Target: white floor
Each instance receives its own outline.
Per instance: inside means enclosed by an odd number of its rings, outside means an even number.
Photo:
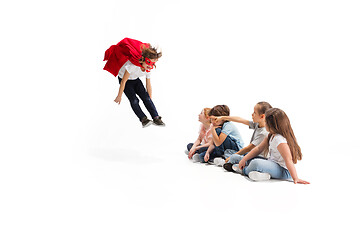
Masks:
[[[353,238],[357,223],[353,220],[359,213],[358,203],[359,199],[356,183],[356,171],[347,170],[346,174],[333,171],[338,169],[325,166],[321,169],[308,157],[297,165],[298,175],[312,183],[308,185],[295,185],[291,182],[285,181],[253,182],[237,174],[227,172],[216,166],[193,163],[189,161],[183,151],[187,139],[183,139],[183,146],[168,134],[176,129],[169,124],[166,128],[157,128],[153,126],[147,129],[133,129],[140,140],[133,137],[120,136],[121,140],[115,140],[116,133],[109,134],[112,141],[108,142],[101,136],[85,147],[81,147],[81,143],[73,146],[46,144],[29,153],[27,148],[14,152],[12,156],[18,156],[2,164],[2,235],[9,239],[25,239],[29,236],[35,236],[39,239],[141,239],[149,238],[164,239],[204,238],[214,239],[235,237],[280,239],[287,237],[298,239],[309,237],[319,238],[336,237]],[[86,141],[85,137],[78,140]]]
[[[99,2],[65,1],[57,4],[33,3],[22,1],[20,5],[8,2],[0,15],[5,38],[1,38],[0,125],[0,239],[192,239],[325,239],[329,238],[354,239],[358,235],[356,219],[359,215],[358,175],[359,163],[358,137],[359,101],[358,87],[359,73],[359,6],[356,2],[332,1],[290,2],[286,1],[226,1],[221,4],[209,1],[132,1],[103,1]],[[231,114],[250,119],[253,107],[259,101],[268,101],[275,107],[283,108],[289,117],[305,158],[295,166],[300,178],[310,181],[310,185],[296,185],[287,181],[252,182],[237,174],[225,172],[219,167],[191,163],[184,153],[186,144],[195,140],[199,125],[196,117],[202,108],[222,104],[230,105]],[[125,36],[159,44],[164,52],[152,74],[153,100],[167,125],[164,129],[153,126],[142,130],[124,95],[119,107],[113,102],[118,90],[118,82],[101,68],[104,50]],[[252,131],[238,123],[239,130],[247,144],[250,139]],[[136,16],[128,9],[136,9]]]

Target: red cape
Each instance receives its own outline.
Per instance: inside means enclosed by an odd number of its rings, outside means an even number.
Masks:
[[[142,56],[142,49],[145,47],[149,47],[149,44],[140,42],[140,41],[128,38],[124,38],[124,39],[120,41],[117,45],[113,45],[105,51],[104,61],[107,61],[105,65],[104,70],[108,71],[116,77],[119,71],[124,64],[129,60],[135,65],[141,67],[141,65],[139,62]]]

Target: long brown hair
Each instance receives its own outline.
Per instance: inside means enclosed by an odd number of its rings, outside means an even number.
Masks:
[[[265,114],[265,118],[266,124],[270,133],[268,137],[269,141],[274,134],[280,134],[286,139],[289,146],[292,158],[293,163],[297,164],[297,160],[301,160],[302,156],[301,149],[298,144],[290,123],[290,121],[288,117],[284,111],[280,109],[276,108],[272,108],[268,110],[267,110]]]

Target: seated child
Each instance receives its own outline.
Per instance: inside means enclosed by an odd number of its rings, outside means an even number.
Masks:
[[[265,116],[266,128],[269,133],[269,135],[265,137],[261,144],[253,149],[245,156],[242,159],[239,163],[238,167],[242,172],[242,174],[246,175],[251,179],[255,181],[269,180],[270,178],[281,179],[291,179],[292,177],[294,183],[309,184],[307,181],[298,178],[296,170],[294,165],[297,161],[302,159],[301,149],[298,144],[289,120],[285,112],[277,108],[272,108],[266,111]],[[263,150],[269,151],[269,159],[267,160],[256,158]],[[248,160],[250,163],[246,164]]]
[[[231,149],[237,151],[243,148],[244,144],[241,136],[239,132],[233,123],[228,121],[223,120],[216,122],[212,120],[211,129],[212,136],[212,140],[210,145],[205,152],[203,152],[193,157],[195,161],[199,161],[204,163],[206,162],[213,163],[214,158],[219,157],[223,157],[224,153],[226,149]],[[229,107],[225,105],[218,105],[214,107],[209,111],[209,116],[229,116],[230,112]]]
[[[217,160],[216,164],[224,167],[228,171],[234,171],[232,167],[235,163],[237,165],[245,154],[249,152],[255,147],[259,145],[262,141],[268,134],[265,127],[265,111],[273,107],[269,103],[265,102],[258,102],[254,107],[254,111],[252,114],[252,121],[246,120],[240,117],[225,116],[217,117],[213,117],[215,121],[224,120],[237,122],[242,123],[249,126],[250,129],[254,129],[254,131],[250,141],[250,144],[234,154],[234,150],[230,150],[225,151],[226,160]],[[263,151],[258,157],[266,159],[266,156]],[[226,156],[231,155],[228,157]]]
[[[209,116],[208,114],[211,109],[209,108],[204,108],[198,116],[199,118],[198,117],[199,122],[201,122],[200,126],[199,135],[197,139],[194,143],[190,143],[187,145],[187,149],[185,152],[188,156],[189,159],[193,159],[192,158],[195,153],[200,153],[206,151],[207,149],[210,145],[212,137],[211,132],[210,125],[211,125]]]

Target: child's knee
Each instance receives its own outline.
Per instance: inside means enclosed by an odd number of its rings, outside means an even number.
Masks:
[[[252,159],[254,160],[250,160],[252,161],[250,162],[248,167],[252,170],[255,171],[261,171],[262,169],[262,161],[264,160],[256,159]]]
[[[243,156],[236,154],[234,154],[230,157],[229,162],[229,163],[236,164],[240,162]]]
[[[187,145],[187,150],[190,151],[191,147],[192,149],[193,143],[190,143]]]
[[[135,97],[136,98],[131,99],[130,102],[131,105],[139,105],[139,99]]]
[[[217,128],[215,129],[218,136],[219,134],[220,136],[221,130],[221,128]]]

